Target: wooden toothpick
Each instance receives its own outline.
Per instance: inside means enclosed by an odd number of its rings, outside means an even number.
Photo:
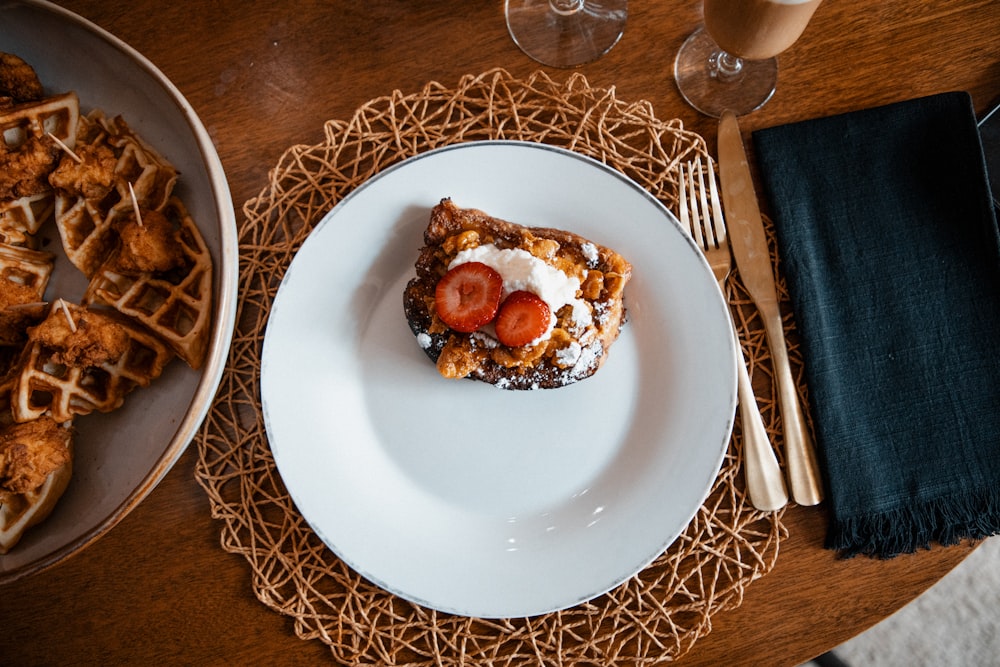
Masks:
[[[75,161],[78,163],[82,163],[83,162],[82,158],[57,137],[50,132],[45,133],[64,151]]]
[[[59,305],[70,327],[72,333],[74,333],[78,330],[75,322],[69,309],[64,299],[60,298],[59,301]]]
[[[141,227],[143,226],[139,205],[131,182],[129,182],[128,185],[130,195],[136,219],[137,224]]]

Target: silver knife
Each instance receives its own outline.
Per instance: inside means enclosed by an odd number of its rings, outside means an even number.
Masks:
[[[786,460],[792,497],[800,505],[815,505],[823,499],[823,493],[817,458],[804,416],[790,367],[767,240],[737,119],[733,112],[727,110],[720,118],[718,141],[718,162],[721,190],[731,247],[740,277],[762,316],[776,376],[780,411],[782,417]]]

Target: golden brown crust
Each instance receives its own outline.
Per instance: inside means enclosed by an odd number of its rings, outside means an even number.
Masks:
[[[67,366],[82,367],[99,366],[117,361],[128,349],[129,335],[124,325],[99,312],[80,308],[69,309],[60,303],[46,318],[29,332],[31,341],[53,350],[49,358],[53,363]]]
[[[468,377],[511,389],[555,388],[567,385],[593,375],[604,362],[609,348],[619,334],[625,315],[623,293],[632,271],[631,265],[615,251],[567,231],[548,228],[527,227],[493,217],[480,210],[459,208],[449,199],[444,199],[432,212],[424,236],[424,245],[416,262],[416,277],[409,282],[404,293],[404,311],[411,329],[426,354],[435,361],[441,374],[451,378]],[[583,315],[571,305],[564,306],[556,314],[557,321],[551,335],[537,344],[515,348],[503,346],[485,332],[461,333],[449,329],[436,314],[434,300],[435,287],[457,252],[492,243],[501,249],[522,249],[581,282],[577,305],[587,312]]]
[[[62,151],[52,139],[46,136],[39,137],[30,136],[20,145],[15,148],[7,147],[4,142],[0,142],[0,200],[10,200],[47,193],[51,191],[48,181],[49,174],[56,168]]]
[[[43,87],[34,69],[26,62],[15,54],[0,52],[0,103],[13,104],[35,101],[41,99],[43,95]]]

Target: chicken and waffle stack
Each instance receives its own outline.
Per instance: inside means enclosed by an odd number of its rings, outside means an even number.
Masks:
[[[29,338],[15,367],[16,373],[11,395],[11,412],[15,422],[22,423],[48,416],[60,423],[72,420],[75,415],[113,411],[123,404],[126,394],[137,386],[147,386],[160,375],[174,354],[163,341],[136,322],[111,310],[94,310],[59,300],[53,304],[46,319],[29,330]]]
[[[74,150],[80,161],[63,157],[58,168],[50,176],[51,183],[56,187],[55,216],[65,252],[70,261],[90,279],[116,243],[116,222],[132,214],[136,203],[141,209],[158,210],[165,206],[173,190],[178,174],[170,164],[132,132],[120,116],[109,120],[99,109],[81,119]]]
[[[14,423],[10,406],[11,392],[15,380],[11,377],[0,383],[0,554],[7,553],[19,540],[24,531],[45,519],[51,512],[67,487],[72,474],[73,457],[72,430],[69,424],[60,424],[50,417],[45,417],[25,423]]]
[[[49,183],[48,177],[62,156],[65,147],[72,149],[75,143],[79,120],[79,103],[75,93],[71,92],[38,101],[21,102],[4,109],[0,106],[0,130],[3,140],[0,144],[0,240],[3,244],[34,246],[34,236],[53,212],[55,203],[53,186]]]
[[[149,211],[141,215],[142,224],[137,223],[135,216],[123,218],[117,233],[118,243],[95,272],[84,296],[84,303],[111,306],[119,312],[140,322],[166,342],[174,352],[193,368],[201,367],[207,350],[208,333],[211,322],[212,261],[207,247],[196,225],[179,198],[171,197],[160,211]]]
[[[46,518],[69,483],[73,460],[72,435],[85,415],[119,409],[130,391],[151,384],[176,355],[196,370],[205,362],[212,314],[212,258],[197,226],[174,191],[179,172],[133,131],[121,116],[109,118],[98,108],[82,116],[75,92],[46,98],[32,68],[14,55],[0,53],[0,272],[0,555],[13,548],[27,528]],[[38,250],[40,233],[47,221],[54,221],[67,262],[65,270],[82,272],[89,284],[77,305],[60,294],[45,302],[46,290],[58,256]]]
[[[68,485],[73,472],[73,432],[68,426],[59,424],[49,416],[25,423],[5,425],[0,432],[0,554],[7,553],[20,539],[24,531],[48,517]]]

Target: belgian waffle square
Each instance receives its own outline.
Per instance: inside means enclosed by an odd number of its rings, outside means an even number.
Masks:
[[[0,244],[0,346],[18,345],[23,343],[27,326],[35,323],[43,317],[47,309],[42,300],[54,266],[54,255],[21,247]]]

